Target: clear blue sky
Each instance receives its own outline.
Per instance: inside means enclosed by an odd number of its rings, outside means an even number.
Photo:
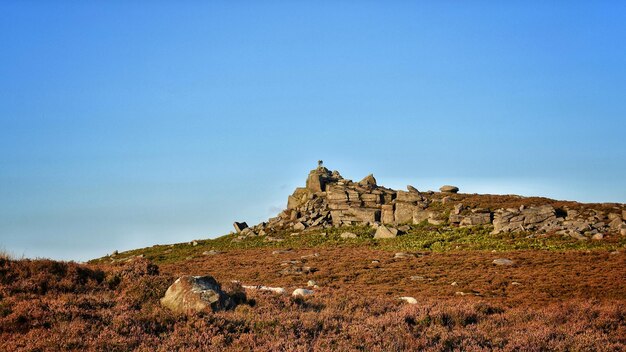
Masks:
[[[408,182],[423,190],[453,182],[466,192],[514,193],[593,202],[626,202],[626,3],[622,1],[406,1],[207,1],[0,1],[0,247],[17,255],[83,260],[121,249],[213,237],[229,232],[234,220],[256,223],[276,214],[296,186],[303,185],[307,173],[320,159],[349,178],[359,179],[372,171],[382,185],[403,188]]]

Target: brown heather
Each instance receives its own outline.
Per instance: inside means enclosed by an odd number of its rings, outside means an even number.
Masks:
[[[98,264],[84,265],[46,260],[12,260],[0,257],[0,351],[52,351],[69,350],[92,351],[403,351],[492,351],[624,351],[626,343],[626,262],[624,253],[611,254],[607,251],[514,251],[499,254],[481,251],[431,252],[412,259],[393,260],[393,252],[358,247],[330,249],[301,249],[275,255],[268,249],[236,250],[158,267],[143,258],[120,264]],[[193,315],[176,315],[161,307],[158,300],[179,274],[214,275],[229,293],[237,296],[238,285],[228,283],[233,279],[252,285],[260,284],[293,288],[305,286],[307,280],[314,279],[321,286],[314,295],[299,299],[267,293],[249,291],[243,302],[231,311]],[[318,270],[311,274],[280,274],[284,260],[298,260]],[[515,261],[513,267],[495,267],[490,261],[503,255]],[[419,303],[415,305],[402,304],[397,296],[415,296]],[[318,252],[318,257],[300,258]],[[421,276],[420,280],[411,280],[411,276]]]

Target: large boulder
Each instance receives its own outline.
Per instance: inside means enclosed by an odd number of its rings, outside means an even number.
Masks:
[[[215,311],[227,309],[232,306],[232,302],[226,293],[223,292],[219,283],[212,276],[182,276],[175,281],[167,290],[164,296],[160,301],[161,305],[177,313],[193,313],[203,311]]]

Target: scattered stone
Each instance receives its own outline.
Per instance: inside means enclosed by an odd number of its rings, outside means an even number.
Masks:
[[[439,190],[444,193],[458,193],[459,189],[458,187],[449,185],[443,185]]]
[[[343,239],[357,238],[357,235],[353,233],[349,232],[345,232],[341,233],[340,237]]]
[[[415,256],[415,255],[411,253],[402,252],[398,252],[394,254],[394,259],[399,259],[414,258]]]
[[[195,240],[190,243],[192,246],[197,246],[198,244],[199,243]]]
[[[403,226],[399,226],[398,229],[399,232],[406,233],[409,231],[410,231],[411,227],[408,225],[401,225]]]
[[[289,250],[276,250],[272,251],[272,253],[273,255],[289,253],[292,251],[288,249]]]
[[[372,260],[372,262],[370,263],[374,264],[378,264],[381,262],[378,260]]]
[[[164,296],[160,301],[163,306],[175,312],[179,313],[198,312],[208,310],[214,311],[223,310],[231,307],[232,303],[230,299],[222,290],[218,282],[212,276],[182,276],[175,281],[167,290]]]
[[[605,236],[601,233],[597,233],[595,234],[590,238],[593,240],[602,240],[604,237]]]
[[[264,238],[264,242],[281,242],[285,240],[281,238],[276,238],[271,236],[267,236]]]
[[[307,289],[302,288],[298,288],[293,291],[292,294],[293,297],[302,297],[313,294],[314,292],[314,291]]]
[[[234,224],[233,225],[237,233],[239,233],[245,229],[246,228],[248,228],[248,226],[246,222],[234,222]]]
[[[394,238],[398,235],[398,230],[396,229],[382,225],[378,227],[374,236],[375,239],[381,239]]]
[[[312,280],[310,280],[307,282],[307,286],[309,287],[313,287],[317,286],[317,285],[316,281]]]
[[[205,251],[201,254],[206,255],[214,255],[221,254],[222,252],[215,250],[208,250],[210,251]]]
[[[457,282],[453,282],[452,281],[451,286],[458,286],[458,283]]]
[[[312,253],[314,254],[303,255],[300,257],[301,259],[312,258],[318,257],[321,255],[318,253]]]
[[[399,297],[398,299],[405,302],[409,304],[416,304],[419,302],[413,297],[403,296],[405,297]]]
[[[267,291],[279,294],[285,294],[286,290],[284,288],[280,287],[271,287],[259,285],[257,286],[249,286],[243,285],[242,287],[246,289],[250,289],[262,291]]]
[[[517,286],[521,285],[521,283],[514,281],[510,283],[512,284],[511,285]]]
[[[493,260],[492,263],[499,266],[509,266],[514,265],[514,261],[504,258],[500,258]]]
[[[582,241],[586,241],[589,239],[579,232],[575,231],[574,231],[570,233],[569,232],[569,236],[577,240]]]
[[[428,223],[432,225],[441,225],[445,223],[445,220],[432,218],[428,218]]]

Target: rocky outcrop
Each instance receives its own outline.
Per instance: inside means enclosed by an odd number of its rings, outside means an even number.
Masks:
[[[555,210],[552,206],[546,205],[547,206],[532,207],[525,209],[501,209],[495,212],[493,223],[494,227],[493,233],[534,230],[535,231],[544,231],[553,229],[557,227],[556,215]]]
[[[164,296],[160,301],[163,306],[177,313],[184,313],[206,311],[216,311],[230,308],[233,304],[227,294],[223,292],[218,282],[212,276],[182,276],[175,281],[167,290]]]
[[[486,208],[465,206],[462,201],[466,195],[458,194],[459,187],[447,185],[440,188],[441,193],[433,192],[420,192],[413,186],[407,186],[407,191],[389,189],[378,185],[374,176],[370,174],[357,183],[342,177],[338,171],[331,171],[321,165],[310,172],[306,180],[306,187],[297,188],[288,198],[287,208],[275,217],[250,228],[243,222],[234,224],[238,237],[234,240],[240,240],[252,236],[265,236],[267,241],[279,240],[265,235],[283,231],[295,234],[311,230],[349,225],[369,225],[379,229],[379,225],[390,225],[400,228],[401,225],[426,223],[439,226],[443,225],[464,227],[479,226],[493,226],[493,233],[526,231],[531,232],[552,232],[576,238],[590,238],[596,234],[612,233],[626,235],[626,227],[623,222],[626,211],[624,205],[617,205],[614,212],[606,213],[592,209],[569,209],[565,207],[557,209],[551,204],[523,206],[516,208]],[[382,229],[376,238],[388,238],[396,235],[382,234]]]

